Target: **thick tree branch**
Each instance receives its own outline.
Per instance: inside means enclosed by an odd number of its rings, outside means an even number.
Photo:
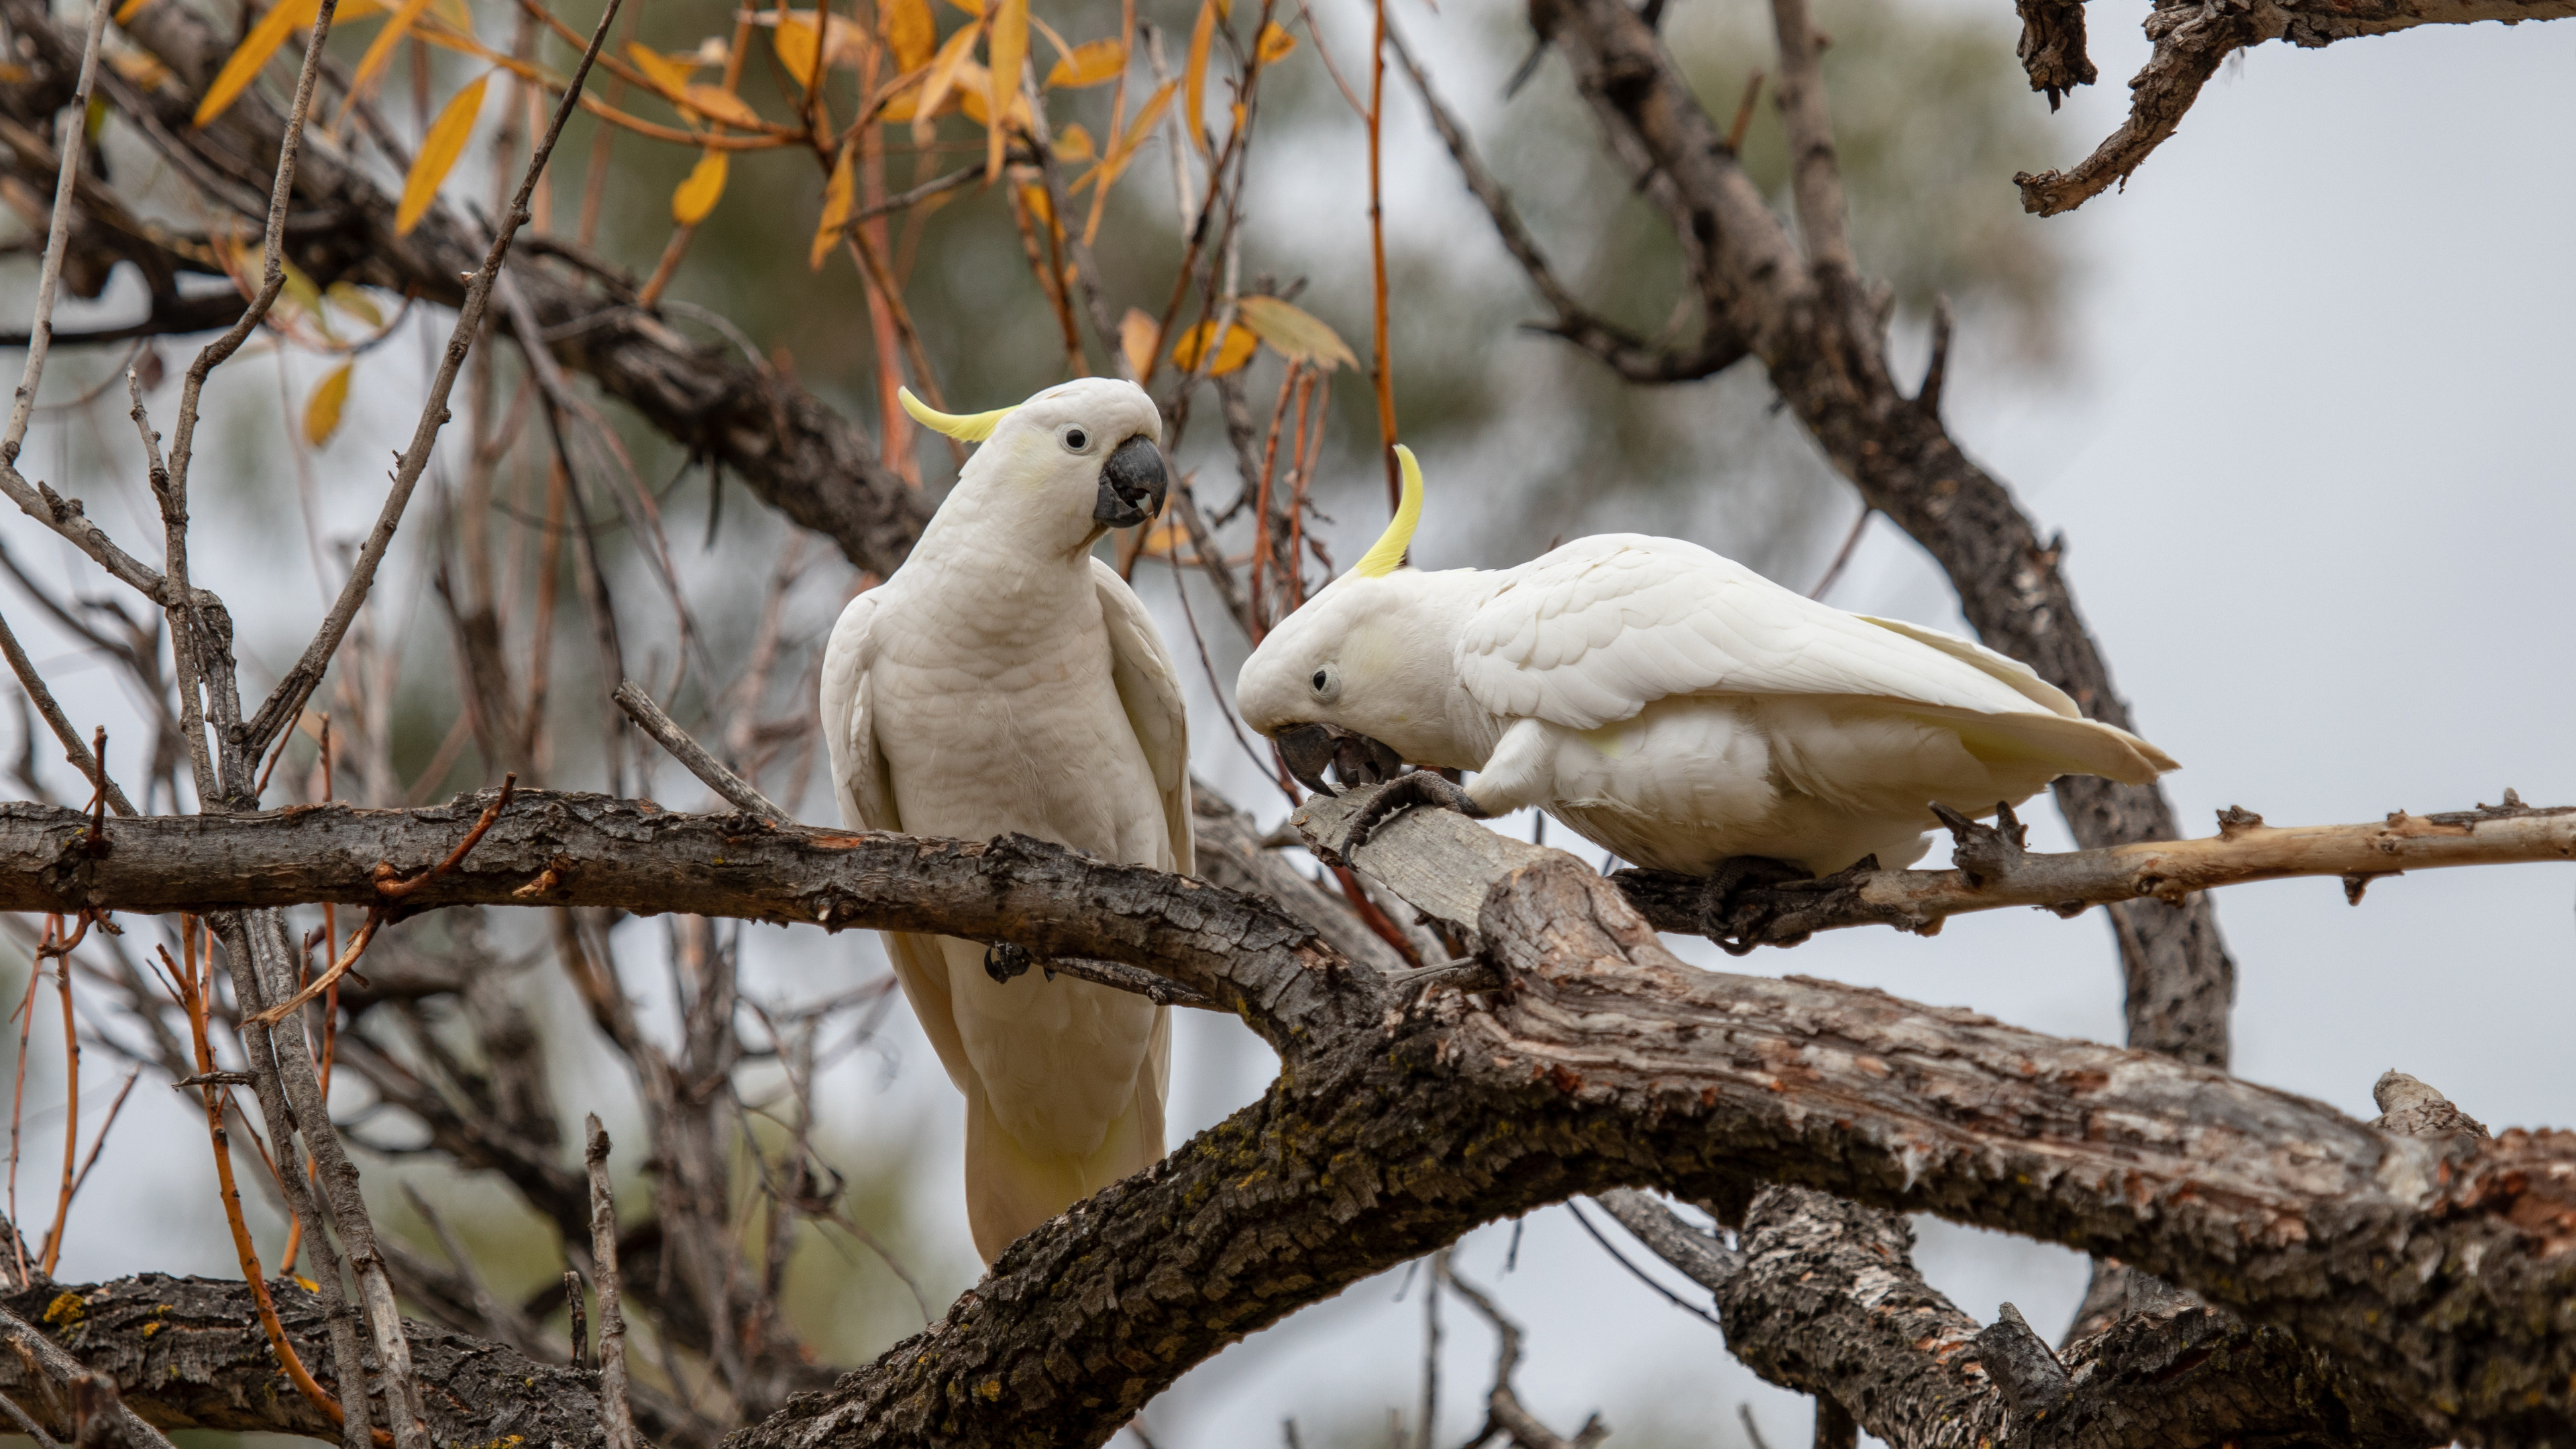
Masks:
[[[2512,23],[2576,17],[2576,0],[2243,0],[2163,0],[2148,14],[2143,27],[2154,48],[2148,62],[2131,81],[2132,109],[2123,124],[2072,170],[2016,174],[2025,211],[2046,216],[2069,211],[2115,183],[2123,185],[2149,154],[2175,132],[2202,88],[2230,53],[2276,38],[2307,49],[2429,24]],[[2021,49],[2035,89],[2050,89],[2052,102],[2068,76],[2089,82],[2092,64],[2083,59],[2080,7],[2060,0],[2021,0],[2026,24]],[[2075,13],[2071,36],[2061,23],[2044,27],[2032,17],[2035,7],[2051,18]],[[2063,63],[2069,53],[2081,66],[2080,74]]]

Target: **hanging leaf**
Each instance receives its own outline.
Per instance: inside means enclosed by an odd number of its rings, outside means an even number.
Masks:
[[[1259,35],[1256,47],[1258,58],[1263,65],[1274,64],[1292,52],[1297,44],[1295,37],[1276,23],[1265,23]]]
[[[773,48],[785,72],[802,89],[812,80],[820,47],[815,27],[811,20],[781,14],[772,33]]]
[[[737,96],[718,86],[700,83],[687,85],[683,93],[689,106],[708,119],[744,128],[756,129],[763,123],[757,112]]]
[[[1095,143],[1088,130],[1079,123],[1068,123],[1056,132],[1052,149],[1055,156],[1060,162],[1071,164],[1095,159]]]
[[[690,87],[696,68],[693,57],[669,57],[635,42],[629,42],[625,48],[627,58],[667,99],[676,101]]]
[[[810,248],[809,269],[820,270],[832,249],[838,242],[853,208],[855,141],[842,147],[826,186],[821,216]]]
[[[254,26],[226,62],[208,88],[194,116],[194,124],[202,128],[221,114],[244,90],[294,30],[310,28],[319,13],[319,0],[280,0]]]
[[[990,70],[988,110],[996,120],[987,122],[987,184],[999,178],[1014,101],[1020,97],[1022,74],[1028,51],[1029,33],[1029,0],[1000,0],[994,14],[988,49]]]
[[[1193,29],[1184,81],[1185,90],[1182,123],[1191,143],[1205,155],[1208,151],[1203,116],[1205,82],[1215,25],[1218,17],[1217,0],[1203,0]]]
[[[1317,366],[1328,372],[1341,365],[1357,367],[1357,359],[1349,347],[1328,324],[1290,303],[1274,297],[1254,295],[1238,298],[1237,315],[1253,333],[1288,360]]]
[[[344,362],[325,377],[311,392],[304,410],[303,429],[307,442],[317,448],[325,445],[339,426],[350,385],[354,361]]]
[[[880,24],[888,49],[894,54],[898,74],[908,73],[929,62],[936,47],[935,23],[925,0],[884,0],[880,7]]]
[[[1120,322],[1120,347],[1133,375],[1142,379],[1151,366],[1159,343],[1159,327],[1155,319],[1138,308],[1130,307]]]
[[[342,108],[343,115],[364,94],[369,86],[391,61],[395,48],[427,6],[430,0],[404,0],[371,40],[351,78]]]
[[[1216,347],[1214,360],[1207,370],[1206,376],[1221,377],[1239,369],[1249,362],[1257,349],[1258,340],[1247,328],[1229,325]],[[1175,344],[1171,356],[1173,363],[1185,372],[1195,369],[1215,325],[1211,320],[1200,322],[1183,334]]]
[[[725,151],[710,149],[704,152],[685,180],[675,190],[672,200],[672,216],[682,226],[694,226],[712,211],[725,187],[728,169],[728,157]]]
[[[934,121],[957,83],[959,68],[968,63],[970,54],[982,28],[980,20],[961,28],[946,41],[931,62],[912,114],[912,134],[917,144],[927,145],[935,138]]]
[[[1096,174],[1102,187],[1113,185],[1140,150],[1142,143],[1150,137],[1178,87],[1178,81],[1165,81],[1139,108]]]
[[[1020,201],[1034,222],[1046,227],[1060,238],[1062,234],[1060,227],[1056,225],[1048,193],[1042,185],[1031,183],[1020,187]]]
[[[1113,81],[1126,67],[1127,57],[1124,45],[1114,37],[1083,42],[1055,64],[1046,75],[1045,84],[1048,88],[1086,88]]]
[[[434,119],[424,137],[406,179],[396,218],[396,236],[407,235],[427,212],[445,178],[456,163],[472,133],[490,76],[488,71],[455,94]]]
[[[432,11],[435,18],[460,35],[470,36],[474,35],[474,16],[470,0],[432,0]],[[352,13],[351,6],[345,0],[336,14],[346,17]]]
[[[323,296],[337,309],[364,322],[371,328],[381,330],[386,323],[381,310],[362,288],[345,281],[335,281],[324,289]]]

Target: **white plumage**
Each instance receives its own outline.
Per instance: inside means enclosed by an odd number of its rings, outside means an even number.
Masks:
[[[1537,804],[1574,831],[1639,865],[1703,875],[1727,857],[1764,855],[1828,874],[1871,854],[1892,869],[1922,856],[1935,801],[1975,817],[2027,798],[2064,773],[2089,773],[2141,784],[2176,764],[2141,738],[2083,717],[2071,700],[2017,661],[1941,631],[1848,613],[1802,597],[1719,555],[1684,541],[1623,533],[1586,537],[1511,570],[1423,572],[1401,567],[1403,516],[1370,558],[1335,581],[1269,635],[1243,667],[1237,690],[1245,721],[1272,735],[1315,724],[1381,741],[1412,764],[1477,771],[1466,795],[1489,815]]]
[[[1192,867],[1185,714],[1172,658],[1136,595],[1088,550],[1108,522],[1131,521],[1112,501],[1147,486],[1160,505],[1159,415],[1134,385],[1091,378],[1052,389],[999,416],[957,420],[918,409],[925,422],[984,442],[900,569],[847,606],[826,649],[820,695],[835,787],[848,825],[973,840],[1017,831],[1115,861],[1187,873]],[[1169,1064],[1168,1011],[1139,996],[1036,970],[996,981],[981,943],[887,932],[883,939],[904,990],[951,1079],[967,1098],[966,1191],[972,1236],[988,1263],[1013,1239],[1108,1183],[1160,1158]]]

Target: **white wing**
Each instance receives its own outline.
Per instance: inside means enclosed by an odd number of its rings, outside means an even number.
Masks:
[[[1195,869],[1189,785],[1186,717],[1177,667],[1145,607],[1112,566],[1094,557],[1094,576],[1111,649],[1114,686],[1155,779],[1173,856],[1166,869],[1190,875]]]
[[[1579,540],[1503,574],[1462,631],[1455,658],[1461,684],[1479,704],[1505,717],[1532,717],[1580,731],[1632,718],[1655,700],[1678,695],[1827,695],[1873,699],[1915,713],[2009,723],[2028,746],[2065,758],[2066,766],[2129,780],[2148,780],[2173,762],[2134,736],[2082,718],[2071,700],[2015,661],[1965,640],[1918,626],[1864,618],[1805,598],[1720,555],[1680,540],[1612,533]]]

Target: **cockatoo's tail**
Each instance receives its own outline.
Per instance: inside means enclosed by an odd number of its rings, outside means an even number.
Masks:
[[[2090,719],[2024,665],[1967,640],[1911,624],[1854,615],[1807,599],[1692,543],[1634,534],[1578,539],[1514,570],[1425,572],[1402,565],[1421,514],[1421,475],[1405,451],[1405,492],[1394,523],[1362,559],[1269,634],[1240,671],[1237,699],[1245,721],[1275,740],[1293,772],[1319,790],[1328,766],[1347,784],[1391,777],[1401,763],[1478,771],[1465,796],[1487,814],[1535,806],[1633,863],[1702,875],[1728,856],[1770,856],[1828,873],[1872,854],[1892,868],[1921,855],[1935,802],[1976,817],[2031,796],[2060,774],[2087,773],[2143,784],[2175,763],[2146,741]]]
[[[905,392],[904,406],[924,426],[980,444],[901,569],[847,605],[826,652],[820,697],[836,792],[848,825],[969,839],[1019,832],[1116,861],[1187,873],[1193,868],[1185,723],[1177,670],[1140,601],[1089,549],[1107,528],[1140,524],[1160,510],[1167,486],[1157,409],[1135,384],[1086,378],[1047,390],[1016,407],[962,418],[935,412]],[[1111,1182],[1160,1158],[1169,1063],[1169,1013],[1144,998],[996,960],[979,942],[889,932],[883,940],[904,990],[950,1077],[966,1097],[966,1198],[974,1242],[989,1262],[1014,1238]]]

